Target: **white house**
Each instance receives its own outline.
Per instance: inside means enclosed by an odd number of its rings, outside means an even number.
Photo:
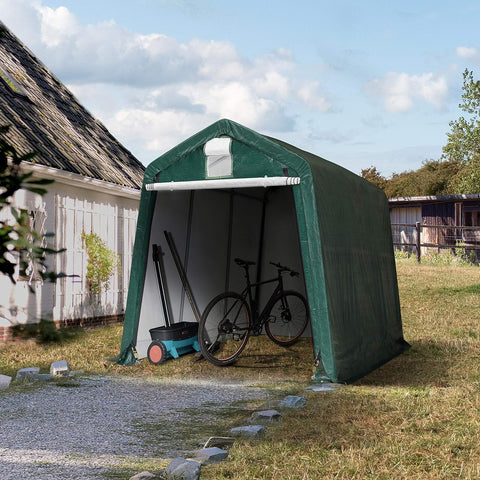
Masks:
[[[7,140],[22,154],[34,151],[39,152],[30,163],[24,163],[25,170],[34,172],[35,177],[55,180],[44,197],[23,191],[17,192],[16,205],[28,210],[35,228],[43,237],[48,231],[55,234],[51,242],[56,249],[67,249],[62,253],[51,257],[54,271],[68,274],[55,284],[43,283],[33,274],[25,278],[19,278],[15,286],[7,277],[0,278],[0,341],[8,336],[10,326],[18,323],[37,322],[42,318],[65,324],[88,324],[103,323],[121,319],[124,312],[139,201],[144,172],[144,166],[110,134],[103,125],[90,114],[61,82],[0,22],[0,125],[10,125]],[[82,233],[97,233],[110,249],[118,253],[121,263],[120,269],[112,278],[109,289],[94,300],[86,288],[87,255],[81,239]]]

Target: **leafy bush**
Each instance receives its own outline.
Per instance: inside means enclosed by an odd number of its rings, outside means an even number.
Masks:
[[[100,294],[104,289],[108,290],[110,286],[110,280],[112,276],[118,269],[120,265],[120,260],[118,254],[108,248],[103,240],[96,234],[92,232],[88,234],[83,231],[82,237],[88,257],[87,271],[86,276],[88,290],[93,294]]]
[[[470,266],[474,267],[479,265],[476,261],[476,256],[474,251],[466,252],[465,248],[462,246],[454,249],[454,252],[445,250],[439,252],[434,250],[430,250],[426,253],[422,253],[421,258],[421,264],[425,265],[452,266]],[[412,262],[416,262],[416,256],[417,255],[402,251],[395,251],[395,259],[400,260],[411,260]]]

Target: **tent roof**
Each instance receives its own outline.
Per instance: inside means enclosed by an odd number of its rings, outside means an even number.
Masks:
[[[329,165],[330,169],[337,171],[339,175],[350,175],[363,183],[369,183],[340,166],[330,162],[318,156],[300,149],[280,140],[261,134],[228,119],[221,119],[184,141],[149,164],[145,175],[146,181],[154,178],[160,170],[164,170],[196,149],[200,148],[211,139],[223,136],[228,136],[255,149],[256,148],[279,162],[284,162],[300,168],[306,164]]]

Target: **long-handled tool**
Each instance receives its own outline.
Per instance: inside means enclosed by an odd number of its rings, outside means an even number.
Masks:
[[[169,247],[175,264],[182,284],[187,297],[196,320],[199,322],[201,317],[199,310],[197,306],[189,283],[187,278],[186,273],[175,245],[171,232],[164,231],[165,238]]]
[[[166,293],[165,278],[162,257],[163,253],[160,246],[156,244],[152,244],[153,255],[153,259],[156,271],[156,274],[160,292],[161,299],[165,322],[165,327],[170,327],[171,323],[171,314],[169,305]]]

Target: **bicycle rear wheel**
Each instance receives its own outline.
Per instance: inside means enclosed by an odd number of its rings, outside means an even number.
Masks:
[[[205,358],[215,365],[220,366],[225,366],[233,363],[245,347],[247,342],[250,331],[250,315],[249,308],[243,297],[236,293],[232,292],[226,292],[214,298],[207,306],[203,314],[199,324],[198,335],[200,348],[202,353]]]
[[[285,291],[278,294],[269,313],[269,318],[265,326],[266,333],[271,340],[281,346],[289,346],[296,342],[305,330],[309,320],[309,308],[306,300],[300,293],[293,291]]]

